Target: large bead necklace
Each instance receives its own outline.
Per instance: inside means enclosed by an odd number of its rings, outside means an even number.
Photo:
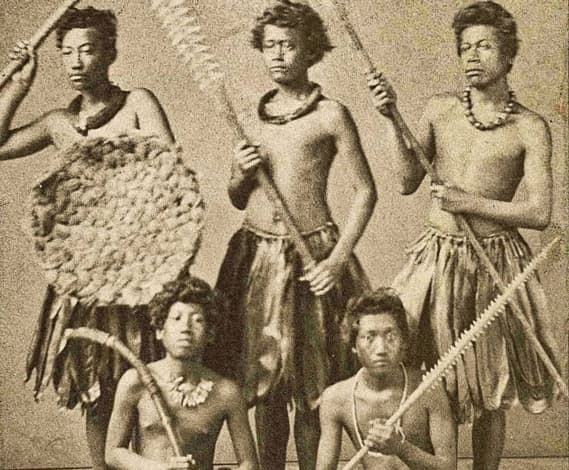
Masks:
[[[317,84],[313,84],[313,88],[310,94],[294,112],[281,115],[272,115],[267,113],[266,106],[269,102],[277,93],[278,89],[271,90],[262,97],[258,106],[258,114],[260,119],[266,123],[281,125],[303,116],[313,110],[318,102],[322,98],[321,91],[321,87]]]
[[[497,117],[493,121],[488,124],[485,124],[481,122],[475,117],[472,109],[473,105],[471,99],[471,86],[466,86],[463,92],[462,102],[465,109],[464,114],[473,127],[480,131],[490,130],[502,126],[513,111],[515,106],[515,95],[513,91],[509,91],[509,100],[503,112],[499,113]]]

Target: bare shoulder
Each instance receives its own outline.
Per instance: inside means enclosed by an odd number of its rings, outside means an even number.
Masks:
[[[242,395],[241,390],[237,383],[229,379],[219,376],[219,378],[214,381],[215,387],[221,399],[228,400],[241,399]]]
[[[441,93],[432,96],[427,102],[425,109],[424,114],[432,120],[434,120],[448,113],[452,109],[459,104],[459,100],[456,94],[450,93]]]
[[[355,379],[355,377],[351,377],[351,378],[338,382],[326,388],[322,395],[322,405],[326,406],[338,412],[342,411],[350,401],[351,396]]]
[[[326,97],[324,97],[319,101],[316,109],[320,112],[324,120],[332,125],[343,124],[352,120],[351,114],[347,106],[336,100]]]
[[[136,369],[129,369],[123,374],[118,383],[117,387],[116,396],[124,399],[129,398],[133,400],[138,399],[145,388]]]
[[[437,381],[434,385],[427,390],[421,397],[420,402],[424,408],[431,410],[435,409],[439,409],[444,405],[448,403],[448,397],[444,388],[441,382]],[[414,368],[409,368],[407,369],[409,380],[409,391],[410,393],[421,385],[423,377],[423,373],[421,370]]]
[[[531,138],[537,136],[542,136],[550,133],[549,126],[545,118],[536,112],[518,103],[515,110],[515,121],[522,138],[527,137]]]
[[[133,88],[129,93],[127,99],[127,104],[131,105],[137,109],[151,105],[160,104],[158,99],[154,93],[150,90],[146,88]]]
[[[48,129],[52,129],[59,126],[63,123],[68,121],[70,114],[68,110],[63,108],[58,108],[49,111],[42,115],[38,120],[46,125]]]

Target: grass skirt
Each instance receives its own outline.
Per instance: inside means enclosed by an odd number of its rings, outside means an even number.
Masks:
[[[400,293],[408,315],[411,336],[409,361],[417,365],[424,361],[428,367],[447,351],[460,334],[484,311],[498,292],[490,276],[481,264],[472,247],[465,237],[446,234],[430,227],[408,250],[408,261],[392,285]],[[507,307],[506,311],[458,362],[453,373],[446,376],[446,387],[456,407],[457,416],[462,423],[472,418],[472,411],[506,409],[519,400],[525,409],[533,413],[541,413],[551,403],[554,382],[525,336],[521,325]],[[523,239],[516,231],[507,231],[480,239],[483,247],[505,283],[509,283],[531,260],[531,252]],[[547,314],[546,297],[536,274],[518,291],[515,299],[549,356],[555,361],[555,344]]]
[[[353,375],[357,369],[357,361],[350,348],[349,333],[345,319],[345,307],[349,298],[363,292],[369,285],[358,260],[353,256],[346,267],[338,284],[324,297],[316,297],[310,291],[307,283],[299,280],[303,273],[301,260],[290,239],[244,227],[233,236],[219,274],[217,288],[227,297],[229,308],[223,319],[217,346],[206,359],[213,368],[237,380],[243,387],[247,402],[252,405],[276,390],[294,400],[296,406],[313,409],[318,406],[321,394],[327,386]],[[337,229],[331,224],[304,235],[310,251],[318,261],[328,256],[335,245],[338,237]]]

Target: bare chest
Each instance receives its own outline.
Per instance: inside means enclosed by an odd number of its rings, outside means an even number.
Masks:
[[[402,397],[401,393],[390,394],[389,396],[380,396],[372,397],[356,393],[352,404],[351,423],[350,428],[358,444],[363,441],[368,434],[372,426],[373,421],[379,419],[383,421],[390,419],[400,406]],[[403,415],[403,417],[394,424],[401,429],[406,438],[423,448],[428,447],[429,434],[428,425],[428,414],[426,409],[421,406],[416,406]]]
[[[90,129],[86,132],[81,133],[76,127],[79,121],[78,116],[68,111],[60,113],[59,115],[50,121],[50,132],[53,142],[56,147],[61,149],[87,138],[106,137],[128,134],[139,130],[138,120],[135,111],[127,104],[122,108],[107,123],[95,129]]]
[[[322,171],[330,166],[336,153],[335,138],[323,128],[317,113],[313,113],[285,124],[277,124],[259,123],[254,131],[256,139],[261,145],[260,149],[262,153],[268,160],[274,171],[299,172],[314,170]]]
[[[215,441],[223,423],[224,418],[215,405],[207,402],[194,407],[183,407],[171,400],[168,395],[163,393],[167,406],[172,418],[172,422],[183,441],[188,444],[193,444],[206,443],[211,441]],[[142,434],[154,434],[165,435],[164,427],[152,401],[149,395],[145,394],[139,402],[138,407],[139,426]]]
[[[485,131],[480,131],[471,126],[463,116],[458,116],[439,122],[435,127],[436,158],[435,162],[439,175],[444,179],[465,188],[478,187],[483,193],[487,184],[489,190],[494,186],[500,187],[504,184],[504,189],[509,189],[510,184],[517,185],[523,175],[524,155],[524,147],[515,125],[511,123],[496,129]]]

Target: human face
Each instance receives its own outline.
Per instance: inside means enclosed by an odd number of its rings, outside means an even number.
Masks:
[[[402,359],[403,345],[403,338],[400,330],[391,313],[382,313],[365,315],[360,318],[359,323],[358,333],[355,340],[355,349],[361,364],[372,375],[379,376],[390,372],[397,368]]]
[[[460,54],[462,69],[469,84],[474,87],[479,88],[484,88],[496,82],[507,75],[512,60],[501,51],[500,42],[496,29],[492,26],[484,25],[476,25],[465,29],[462,33],[460,47]]]
[[[61,47],[61,52],[65,69],[73,88],[77,90],[88,90],[93,88],[102,83],[108,82],[108,71],[111,61],[111,55],[109,51],[105,51],[98,31],[94,28],[86,28],[84,29],[72,29],[63,36]]]
[[[296,29],[285,27],[280,27],[273,25],[266,25],[264,28],[263,39],[263,49],[262,51],[265,64],[273,81],[279,84],[291,84],[299,80],[306,79],[309,66],[309,58],[304,39],[301,33]]]
[[[157,336],[162,342],[167,352],[171,357],[182,360],[190,359],[195,360],[200,358],[207,341],[206,323],[204,307],[197,304],[189,303],[176,302],[170,308],[162,329],[157,331]]]

